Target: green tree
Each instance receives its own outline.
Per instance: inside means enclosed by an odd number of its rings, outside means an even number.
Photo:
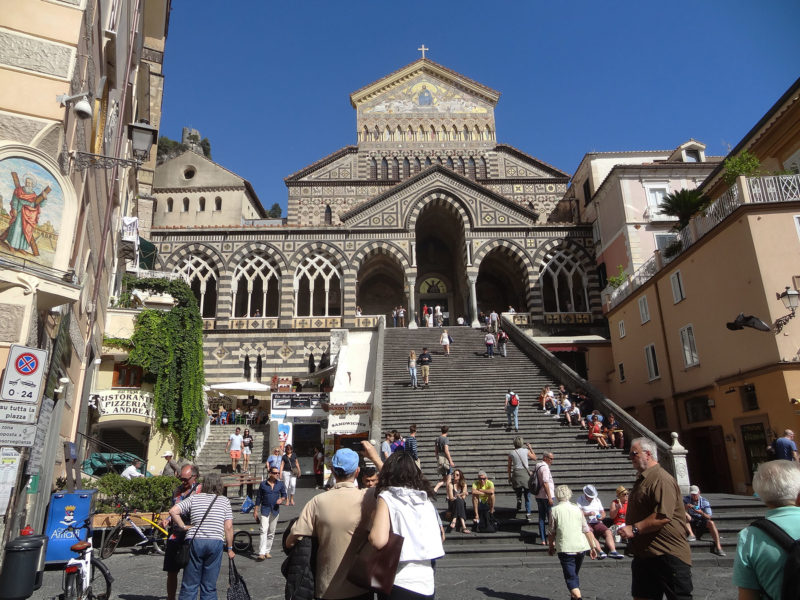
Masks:
[[[157,161],[162,162],[171,156],[189,148],[185,145],[169,138],[165,136],[161,136],[158,141],[157,156]]]
[[[744,150],[736,156],[726,158],[724,162],[725,173],[723,175],[723,181],[729,186],[734,184],[738,176],[754,177],[759,175],[761,169],[760,160],[752,153],[747,150]]]
[[[199,142],[199,144],[206,158],[210,159],[212,158],[211,153],[211,145],[209,139],[206,137]]]
[[[273,218],[281,218],[282,214],[282,209],[279,203],[275,202],[272,206],[267,213],[268,217]]]
[[[678,223],[674,228],[677,232],[687,227],[692,216],[693,216],[709,204],[709,199],[697,189],[689,190],[685,189],[680,190],[666,195],[659,206],[661,213],[678,219]]]

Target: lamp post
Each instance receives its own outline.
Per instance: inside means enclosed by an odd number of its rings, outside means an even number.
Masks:
[[[791,311],[790,313],[775,320],[775,328],[777,333],[780,333],[782,330],[795,315],[797,309],[800,304],[800,292],[787,286],[781,294],[776,293],[776,297],[782,301],[785,307]]]
[[[116,166],[120,166],[138,168],[148,159],[151,148],[157,141],[158,129],[149,124],[148,120],[141,120],[137,123],[129,123],[128,128],[128,138],[131,142],[133,159],[96,154],[79,151],[75,151],[71,153],[76,169],[83,170],[90,168],[110,169]]]

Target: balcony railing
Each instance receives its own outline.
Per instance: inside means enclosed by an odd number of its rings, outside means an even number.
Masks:
[[[622,285],[609,293],[604,292],[606,310],[611,310],[649,280],[662,268],[698,241],[737,209],[740,205],[750,203],[787,202],[800,200],[800,175],[780,175],[748,178],[740,177],[737,182],[701,213],[692,218],[688,227],[679,232],[678,237],[679,246],[675,247],[667,258],[659,250],[646,262]]]

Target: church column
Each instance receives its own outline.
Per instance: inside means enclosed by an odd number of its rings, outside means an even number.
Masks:
[[[409,301],[407,311],[407,324],[408,328],[413,329],[417,328],[415,317],[415,303],[416,305],[415,290],[416,278],[408,278],[408,295]]]
[[[478,315],[476,291],[476,281],[477,277],[468,276],[469,286],[469,297],[471,313],[471,326],[474,328],[479,328],[480,324],[478,320]]]
[[[411,266],[415,268],[417,267],[416,258],[416,244],[415,240],[410,242],[411,252],[411,259],[412,263]]]

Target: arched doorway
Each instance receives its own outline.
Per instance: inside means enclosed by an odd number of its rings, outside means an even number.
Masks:
[[[479,311],[488,314],[493,310],[502,313],[512,307],[518,312],[527,312],[527,289],[528,275],[521,261],[506,248],[498,247],[487,254],[481,261],[476,286],[477,306]]]
[[[417,282],[415,312],[419,320],[422,313],[421,305],[426,304],[430,307],[439,305],[445,315],[445,324],[453,324],[459,315],[466,318],[469,314],[466,284],[466,266],[464,228],[460,214],[443,202],[430,204],[422,210],[417,219],[415,228],[416,244]]]
[[[357,279],[357,306],[360,306],[364,315],[387,315],[390,319],[392,309],[405,303],[404,283],[405,279],[402,268],[395,258],[387,254],[381,253],[375,253],[364,260],[358,272]]]

